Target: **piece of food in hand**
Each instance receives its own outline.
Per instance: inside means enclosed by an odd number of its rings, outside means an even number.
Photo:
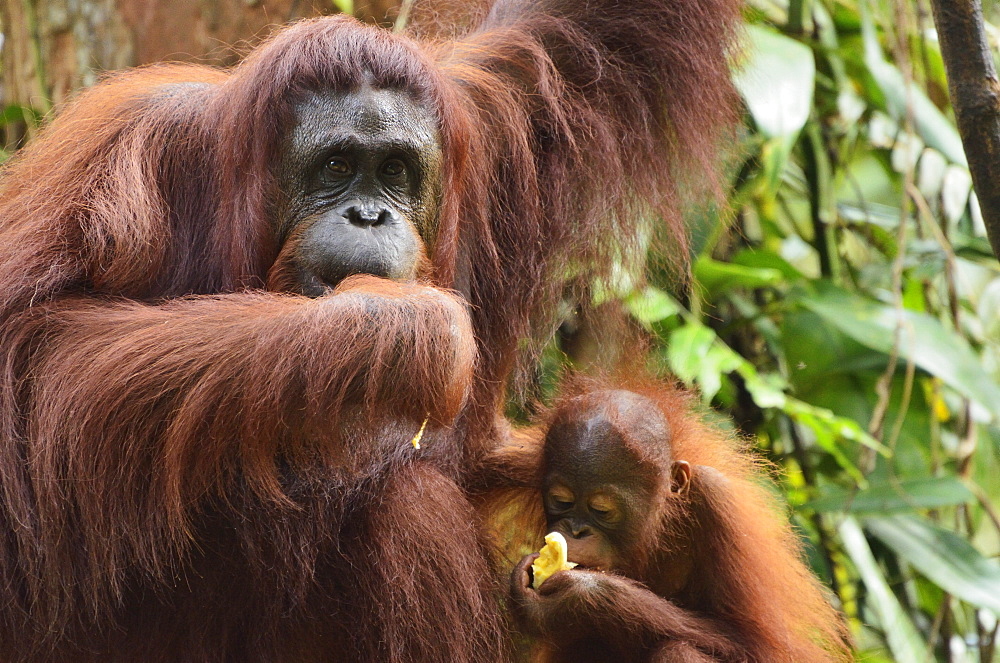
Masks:
[[[567,544],[563,535],[557,532],[551,532],[545,536],[545,544],[540,551],[540,555],[531,565],[533,578],[532,587],[537,590],[547,578],[559,571],[573,569],[578,564],[567,561]]]

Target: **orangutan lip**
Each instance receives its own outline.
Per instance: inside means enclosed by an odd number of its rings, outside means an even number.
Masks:
[[[582,562],[579,562],[569,557],[567,561],[575,564],[574,569],[583,570],[593,572],[606,573],[610,570],[601,564],[593,565]]]

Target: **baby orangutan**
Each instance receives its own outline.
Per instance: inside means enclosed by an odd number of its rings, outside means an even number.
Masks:
[[[495,455],[495,469],[515,483],[527,479],[527,467],[536,466],[535,500],[541,487],[546,532],[560,532],[567,541],[568,561],[579,565],[575,569],[556,572],[535,590],[529,569],[537,554],[527,555],[516,565],[510,580],[511,607],[517,624],[536,642],[533,660],[555,662],[621,661],[675,663],[740,662],[771,663],[808,663],[851,660],[843,622],[826,601],[820,586],[799,558],[799,543],[762,481],[753,459],[703,424],[689,411],[684,393],[658,386],[644,394],[620,390],[593,391],[558,403],[542,443],[526,438]],[[532,522],[526,509],[522,525]]]

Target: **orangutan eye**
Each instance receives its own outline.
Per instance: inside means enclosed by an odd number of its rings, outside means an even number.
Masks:
[[[384,176],[392,178],[397,178],[405,173],[405,165],[398,159],[390,159],[385,162],[382,167],[382,172]]]
[[[589,502],[588,506],[591,513],[600,520],[611,523],[616,522],[619,518],[619,512],[612,500],[600,497],[596,497]]]
[[[346,176],[352,174],[353,170],[348,160],[342,157],[331,157],[325,165],[326,171],[337,176]]]
[[[571,494],[561,491],[557,492],[549,493],[548,500],[551,510],[558,512],[566,511],[570,509],[574,506],[574,498]]]

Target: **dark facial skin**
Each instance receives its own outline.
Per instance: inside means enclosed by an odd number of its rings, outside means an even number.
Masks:
[[[544,505],[548,529],[563,534],[567,541],[569,560],[596,570],[610,570],[620,566],[618,550],[640,530],[638,525],[644,521],[639,509],[653,498],[653,487],[639,477],[637,464],[608,449],[615,444],[615,431],[605,423],[600,423],[586,431],[576,426],[556,430],[550,440],[559,448],[549,464],[543,485]]]
[[[626,435],[639,435],[648,440],[662,440],[664,447],[670,440],[669,426],[661,413],[645,399],[624,390],[600,393],[601,405],[590,410],[583,408],[568,419],[557,420],[549,431],[545,444],[545,475],[543,483],[543,497],[548,529],[562,533],[567,540],[569,560],[595,570],[623,570],[627,560],[634,559],[633,547],[643,543],[643,533],[651,529],[650,519],[659,514],[658,496],[665,480],[670,484],[664,488],[672,493],[686,490],[691,468],[683,461],[667,461],[671,475],[663,478],[659,470],[643,463],[626,444]]]
[[[440,183],[441,151],[435,117],[404,91],[374,88],[367,84],[351,92],[313,92],[298,105],[296,122],[288,137],[277,175],[282,198],[278,206],[278,237],[284,248],[279,260],[288,261],[303,294],[319,296],[350,274],[366,273],[395,280],[413,280],[425,255],[423,243],[433,237]]]

